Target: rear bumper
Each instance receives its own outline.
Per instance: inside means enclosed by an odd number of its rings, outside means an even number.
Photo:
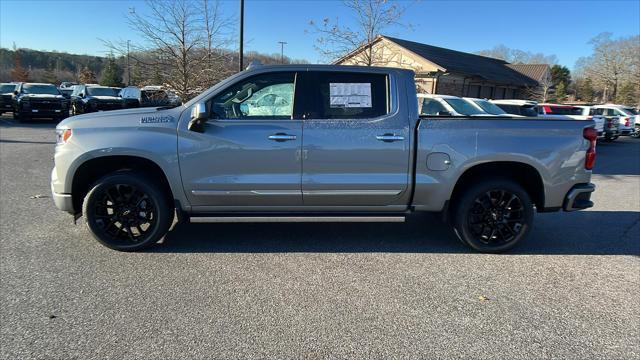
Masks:
[[[579,184],[574,186],[567,194],[564,201],[563,206],[564,211],[573,211],[585,209],[592,207],[595,204],[590,200],[591,194],[595,189],[595,185],[592,183],[585,184]]]

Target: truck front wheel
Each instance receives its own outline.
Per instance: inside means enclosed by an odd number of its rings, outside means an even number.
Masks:
[[[492,179],[479,182],[468,188],[457,200],[452,210],[454,231],[463,243],[480,252],[497,253],[509,250],[526,237],[532,227],[533,217],[533,205],[529,195],[520,185],[510,179]]]
[[[120,171],[105,176],[94,183],[84,200],[82,211],[88,227],[96,239],[104,245],[112,249],[122,251],[135,251],[156,243],[166,234],[172,222],[174,213],[166,195],[157,187],[151,179],[147,179],[141,175],[130,171]]]

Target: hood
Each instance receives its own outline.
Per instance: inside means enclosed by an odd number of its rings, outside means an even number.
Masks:
[[[178,107],[169,109],[159,110],[153,107],[146,108],[137,108],[90,113],[69,117],[58,124],[57,128],[93,128],[116,127],[125,127],[152,126],[156,124],[164,124],[165,126],[172,123],[176,125],[181,113],[185,107]]]
[[[92,98],[100,100],[115,100],[119,101],[123,99],[122,98],[115,96],[90,96],[90,98]]]
[[[24,94],[20,97],[23,98],[28,98],[47,99],[64,99],[64,96],[62,95],[42,94]]]

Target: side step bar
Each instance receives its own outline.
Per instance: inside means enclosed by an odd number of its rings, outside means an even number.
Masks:
[[[405,216],[320,216],[316,217],[310,216],[233,216],[208,217],[204,217],[190,216],[190,223],[400,223],[405,222]]]

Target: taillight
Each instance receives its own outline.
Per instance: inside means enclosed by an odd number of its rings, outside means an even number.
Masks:
[[[593,116],[587,116],[587,120],[593,120]]]
[[[629,127],[630,123],[630,117],[626,117],[625,119],[624,117],[625,125],[623,126],[628,127]]]
[[[586,152],[585,163],[585,169],[591,171],[595,163],[596,154],[596,150],[597,130],[594,128],[585,128],[583,131],[583,137],[590,142],[588,148]]]

